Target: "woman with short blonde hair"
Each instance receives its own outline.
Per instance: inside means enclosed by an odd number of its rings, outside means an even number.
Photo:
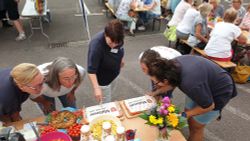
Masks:
[[[1,82],[0,91],[0,121],[7,123],[21,120],[22,119],[20,115],[21,108],[22,104],[23,103],[28,99],[30,95],[33,95],[40,94],[43,86],[44,78],[40,72],[37,68],[36,65],[28,63],[23,63],[16,66],[12,69],[11,68],[1,69],[0,72],[0,78]]]
[[[36,65],[28,63],[24,63],[20,64],[14,67],[11,72],[11,75],[16,83],[21,84],[29,84],[40,72],[37,67]]]
[[[205,46],[208,41],[208,36],[207,21],[207,17],[208,15],[211,11],[212,7],[213,6],[207,3],[204,3],[200,5],[198,9],[199,11],[199,15],[193,20],[191,34],[189,36],[188,40],[188,44],[193,47],[197,47],[201,49],[204,49]]]

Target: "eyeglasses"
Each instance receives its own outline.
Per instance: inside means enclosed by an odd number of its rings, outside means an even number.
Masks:
[[[158,82],[154,82],[154,85],[158,85],[160,82],[159,80]]]
[[[43,79],[43,81],[35,86],[31,86],[26,84],[25,86],[33,90],[38,90],[42,88],[44,81]]]
[[[62,79],[65,81],[73,81],[77,79],[78,77],[78,75],[76,74],[71,77],[63,77]]]
[[[240,1],[234,1],[231,3],[240,3]]]

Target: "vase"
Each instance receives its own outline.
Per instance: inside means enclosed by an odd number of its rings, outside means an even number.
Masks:
[[[169,135],[166,128],[162,128],[164,129],[160,129],[159,132],[157,139],[154,141],[169,141]]]

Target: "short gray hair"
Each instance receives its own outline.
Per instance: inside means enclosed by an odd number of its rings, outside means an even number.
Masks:
[[[78,87],[80,84],[82,80],[82,78],[78,69],[76,65],[71,59],[63,57],[59,57],[54,60],[53,61],[51,65],[47,66],[47,68],[49,71],[47,75],[44,77],[46,77],[46,81],[45,81],[48,85],[50,87],[54,90],[59,90],[61,86],[59,79],[59,73],[63,71],[63,70],[67,68],[71,68],[75,69],[77,77],[75,81],[75,87]]]
[[[206,16],[211,12],[212,8],[212,5],[208,3],[204,3],[200,5],[199,8],[198,8],[202,16],[203,14],[203,16],[206,15]]]

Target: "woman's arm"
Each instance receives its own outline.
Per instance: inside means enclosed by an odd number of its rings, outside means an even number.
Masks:
[[[95,96],[96,100],[99,102],[101,102],[103,97],[102,96],[102,92],[100,88],[98,83],[96,74],[89,74],[89,77],[91,81]]]
[[[203,108],[199,106],[196,106],[195,108],[188,110],[186,108],[186,112],[185,110],[187,117],[188,118],[189,118],[193,116],[203,114],[213,110],[215,106],[215,105],[213,102],[212,105],[207,108]]]
[[[196,38],[197,38],[201,41],[207,43],[208,41],[208,39],[202,35],[202,24],[200,23],[199,25],[198,23],[195,27],[196,31],[195,29],[196,32],[195,33]]]

